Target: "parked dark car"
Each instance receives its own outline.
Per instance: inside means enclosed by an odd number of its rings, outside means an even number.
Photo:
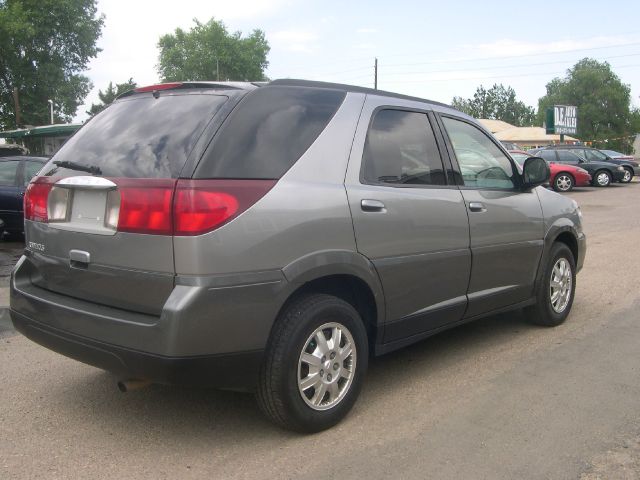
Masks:
[[[591,182],[593,186],[601,187],[605,187],[610,185],[612,181],[622,182],[628,173],[623,166],[617,165],[611,162],[587,160],[578,154],[580,152],[571,148],[562,148],[567,146],[563,145],[557,148],[555,147],[547,147],[540,149],[529,150],[529,153],[543,158],[551,163],[559,163],[577,166],[588,171],[592,178]]]
[[[640,175],[640,164],[631,157],[620,158],[616,158],[604,152],[604,151],[580,145],[556,145],[548,147],[548,149],[563,150],[567,150],[578,155],[579,156],[589,162],[606,162],[621,166],[625,169],[623,178],[617,181],[624,183],[629,183],[635,175]]]
[[[557,192],[566,192],[570,191],[575,187],[589,186],[591,183],[591,176],[587,171],[582,168],[577,166],[557,163],[552,162],[548,162],[550,169],[550,178],[549,185]],[[523,166],[527,158],[533,157],[529,153],[519,150],[510,150],[509,153],[519,165]]]
[[[4,222],[3,231],[11,235],[22,234],[24,229],[23,206],[23,201],[25,190],[31,179],[35,176],[48,160],[48,158],[40,157],[22,156],[0,157],[0,217]]]
[[[382,355],[452,327],[497,312],[523,308],[530,321],[545,326],[559,326],[569,314],[587,246],[577,202],[537,186],[549,181],[549,165],[540,158],[527,158],[521,172],[496,139],[470,116],[435,102],[353,86],[282,79],[268,84],[185,82],[148,86],[126,93],[79,129],[30,184],[25,197],[25,253],[15,266],[11,282],[11,319],[20,333],[58,352],[118,374],[122,390],[135,383],[200,384],[255,391],[262,409],[275,423],[294,430],[319,431],[335,424],[352,408],[363,383],[370,355]]]
[[[628,155],[614,150],[599,149],[600,151],[611,158],[615,160],[627,160],[637,162],[636,158],[632,155]]]
[[[14,156],[19,155],[26,155],[28,152],[26,148],[19,145],[13,144],[0,144],[0,157]]]

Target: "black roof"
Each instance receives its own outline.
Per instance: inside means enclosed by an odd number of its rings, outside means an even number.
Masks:
[[[268,83],[267,86],[299,86],[304,87],[327,88],[341,90],[347,92],[363,93],[367,94],[384,96],[426,103],[451,108],[451,106],[443,103],[421,98],[386,91],[363,87],[344,84],[316,81],[293,79],[278,79]]]

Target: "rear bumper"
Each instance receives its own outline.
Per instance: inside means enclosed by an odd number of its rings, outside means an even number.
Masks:
[[[145,379],[157,383],[188,386],[203,385],[240,390],[253,390],[257,382],[257,377],[262,359],[263,351],[244,352],[232,354],[196,356],[190,357],[169,357],[137,351],[79,336],[62,330],[56,329],[11,310],[11,317],[16,329],[31,340],[49,349],[82,362],[114,373],[124,379]]]
[[[166,384],[203,385],[234,389],[250,390],[255,387],[263,351],[279,307],[279,300],[286,282],[281,272],[271,272],[272,281],[265,281],[265,271],[259,275],[259,282],[246,273],[240,285],[237,278],[188,279],[182,283],[201,283],[201,285],[176,285],[158,316],[144,314],[98,304],[47,290],[32,284],[31,277],[39,274],[27,257],[23,257],[15,266],[11,281],[10,315],[17,329],[30,339],[64,355],[115,373],[125,378],[139,378]]]

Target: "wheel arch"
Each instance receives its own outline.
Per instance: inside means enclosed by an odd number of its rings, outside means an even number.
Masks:
[[[312,253],[293,262],[283,268],[283,273],[288,282],[288,289],[283,303],[278,312],[278,316],[297,297],[306,293],[324,293],[336,296],[349,303],[358,311],[364,322],[369,337],[370,347],[383,339],[383,326],[385,319],[385,304],[382,286],[376,270],[372,263],[365,257],[356,252],[337,250],[332,250]]]
[[[536,278],[536,287],[542,280],[542,274],[544,270],[544,266],[548,261],[550,252],[553,245],[558,242],[565,244],[570,250],[574,258],[574,263],[578,264],[580,254],[578,236],[575,226],[568,218],[559,218],[548,230],[544,239],[543,252],[538,268]]]

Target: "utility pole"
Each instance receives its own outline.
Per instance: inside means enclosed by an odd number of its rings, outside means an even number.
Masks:
[[[49,99],[48,102],[50,106],[50,117],[51,121],[50,124],[53,125],[54,123],[53,106],[53,100]]]
[[[378,80],[378,60],[376,56],[374,66],[374,89],[377,90]]]
[[[14,86],[13,91],[13,96],[15,108],[15,112],[16,128],[20,128],[21,123],[22,125],[21,118],[19,99],[18,88]]]

